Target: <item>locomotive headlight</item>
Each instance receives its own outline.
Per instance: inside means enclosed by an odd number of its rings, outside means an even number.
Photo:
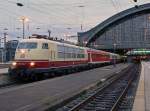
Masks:
[[[22,49],[21,52],[23,55],[25,52],[25,50]]]
[[[15,66],[18,64],[16,62],[12,62],[12,65]]]
[[[31,61],[30,66],[34,66],[35,64],[36,63],[32,62]]]

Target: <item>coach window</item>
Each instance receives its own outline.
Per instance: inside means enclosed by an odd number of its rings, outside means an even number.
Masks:
[[[48,43],[43,43],[42,45],[42,49],[48,49]]]

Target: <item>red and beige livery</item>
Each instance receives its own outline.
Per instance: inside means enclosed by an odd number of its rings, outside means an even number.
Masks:
[[[53,72],[63,70],[67,70],[73,68],[77,68],[85,66],[91,66],[92,64],[111,63],[115,58],[116,60],[120,59],[120,56],[119,55],[103,51],[89,48],[85,47],[82,47],[65,43],[63,43],[47,39],[39,38],[32,38],[28,39],[25,39],[20,42],[16,50],[15,58],[10,68],[9,69],[9,74],[13,76],[29,77],[34,76],[40,74],[40,75],[45,74],[51,74],[51,72]]]

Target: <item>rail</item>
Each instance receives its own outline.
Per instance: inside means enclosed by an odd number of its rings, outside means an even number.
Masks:
[[[91,92],[83,101],[81,97],[80,99],[75,101],[74,103],[70,104],[67,105],[62,108],[56,109],[59,111],[72,111],[89,110],[87,111],[94,110],[103,110],[103,111],[107,110],[112,111],[116,111],[118,107],[118,105],[122,99],[125,95],[132,82],[133,81],[136,74],[138,73],[139,65],[134,65],[136,66],[133,66],[129,69],[128,70],[123,72],[123,74],[119,74],[119,75],[112,78],[108,81],[106,81],[106,83],[97,90],[91,91]]]

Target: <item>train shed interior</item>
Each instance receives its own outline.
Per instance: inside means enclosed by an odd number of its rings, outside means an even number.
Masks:
[[[109,18],[103,22],[96,26],[90,30],[86,32],[79,32],[78,35],[79,44],[85,46],[108,51],[117,53],[123,55],[129,56],[129,58],[136,58],[145,59],[149,58],[149,54],[147,51],[143,53],[140,52],[141,49],[149,50],[150,48],[150,36],[149,38],[150,30],[150,24],[149,26],[150,20],[150,4],[145,4],[140,6],[131,8],[121,12]],[[135,53],[129,53],[133,51]],[[134,51],[136,50],[139,51],[139,52]]]

